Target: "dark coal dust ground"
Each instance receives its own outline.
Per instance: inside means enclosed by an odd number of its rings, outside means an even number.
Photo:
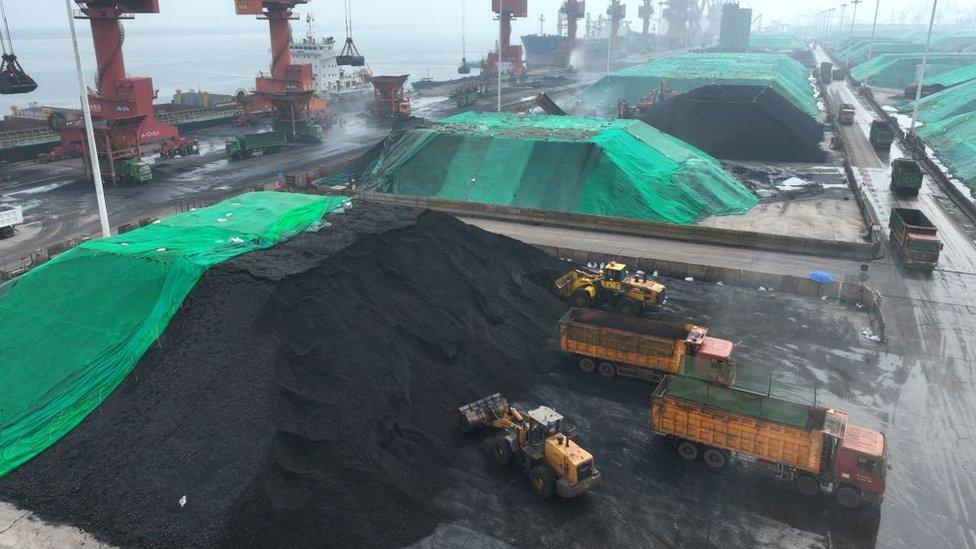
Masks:
[[[737,468],[719,474],[681,460],[648,427],[649,383],[582,373],[555,348],[555,325],[567,307],[550,293],[551,279],[568,265],[511,239],[484,232],[443,214],[358,204],[347,213],[330,216],[334,225],[268,250],[239,257],[206,273],[166,332],[118,390],[73,432],[0,482],[0,496],[51,521],[71,523],[113,544],[140,547],[384,547],[410,545],[565,547],[871,547],[878,527],[877,512],[864,511],[846,520],[825,500],[804,500],[789,487]],[[671,300],[659,315],[707,324],[713,335],[737,341],[739,368],[784,370],[807,381],[820,380],[820,399],[839,405],[866,389],[862,381],[883,375],[871,343],[859,335],[869,319],[855,309],[776,293],[665,279]],[[455,428],[456,407],[496,391],[524,405],[548,404],[570,418],[604,476],[604,483],[576,500],[538,500],[522,472],[498,468],[478,447],[484,434],[461,435]]]

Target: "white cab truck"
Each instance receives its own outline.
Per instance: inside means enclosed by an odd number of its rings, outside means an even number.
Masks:
[[[18,206],[0,205],[0,239],[8,238],[14,236],[14,226],[24,223],[22,209]]]

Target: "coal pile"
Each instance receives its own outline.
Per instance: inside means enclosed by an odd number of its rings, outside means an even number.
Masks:
[[[714,156],[725,159],[808,162],[824,161],[825,153],[820,145],[824,138],[823,128],[816,120],[769,87],[754,86],[712,85],[698,88],[660,103],[640,118],[647,123],[697,147]]]
[[[51,520],[69,522],[115,545],[146,547],[378,547],[411,544],[433,533],[439,524],[459,519],[458,513],[434,501],[447,486],[465,483],[454,477],[475,466],[459,452],[471,449],[471,440],[456,432],[454,408],[496,391],[519,397],[552,367],[548,342],[565,307],[548,289],[564,264],[526,245],[484,232],[440,213],[359,205],[330,219],[335,225],[272,249],[243,256],[211,269],[198,284],[162,338],[115,393],[73,432],[0,482],[0,496]]]

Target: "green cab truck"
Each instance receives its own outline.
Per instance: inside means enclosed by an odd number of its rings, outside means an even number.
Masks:
[[[848,103],[844,103],[839,106],[837,122],[840,124],[845,125],[851,125],[854,123],[855,119],[856,110],[854,105]]]
[[[917,196],[922,185],[923,179],[923,173],[918,163],[913,160],[904,158],[900,158],[891,162],[891,179],[890,190],[897,195],[904,195]]]
[[[940,253],[943,245],[938,237],[937,227],[919,210],[904,208],[893,208],[889,219],[890,239],[902,261],[906,266],[932,270],[936,267]]]
[[[822,62],[819,67],[820,78],[823,83],[830,83],[832,80],[832,63],[828,62]]]
[[[871,126],[869,136],[869,140],[874,149],[881,151],[888,151],[895,138],[894,130],[886,122],[879,120],[873,120]]]
[[[145,184],[152,180],[152,167],[147,163],[138,158],[116,159],[113,170],[107,161],[103,159],[100,161],[100,165],[103,178],[115,184],[131,185],[132,184]]]
[[[277,152],[287,143],[285,133],[274,132],[269,132],[250,134],[238,136],[227,141],[225,149],[229,159],[236,160],[251,158],[256,153],[272,153]]]

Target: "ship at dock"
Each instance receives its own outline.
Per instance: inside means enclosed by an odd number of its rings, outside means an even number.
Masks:
[[[311,64],[315,83],[315,95],[330,105],[342,105],[357,104],[372,99],[373,89],[370,83],[371,73],[365,63],[361,66],[340,65],[339,58],[343,55],[337,48],[336,40],[333,36],[319,38],[315,35],[314,18],[310,15],[306,18],[307,28],[305,36],[298,42],[293,41],[290,47],[292,56],[297,64]]]

